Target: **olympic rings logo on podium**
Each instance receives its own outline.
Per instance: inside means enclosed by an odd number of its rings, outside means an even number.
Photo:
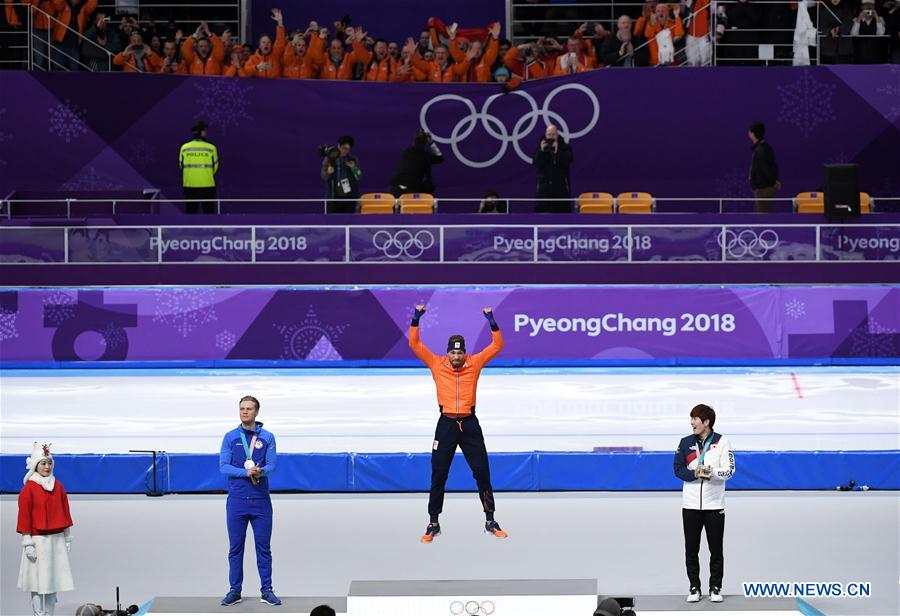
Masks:
[[[372,242],[373,246],[387,257],[391,259],[397,259],[403,257],[414,259],[418,258],[434,245],[436,240],[432,232],[424,229],[413,233],[405,229],[393,232],[383,229],[378,231],[373,235]]]
[[[738,234],[728,228],[718,234],[719,245],[724,247],[728,256],[737,259],[750,255],[756,258],[762,258],[779,244],[779,235],[772,229],[766,229],[758,233],[751,229],[743,229]]]
[[[495,610],[495,606],[493,602],[489,600],[485,600],[481,602],[470,600],[464,603],[457,600],[450,603],[450,614],[454,616],[466,615],[467,616],[489,616],[493,614]]]
[[[487,98],[479,111],[470,99],[454,94],[447,94],[436,96],[424,104],[420,111],[420,126],[431,134],[434,141],[441,144],[448,144],[459,161],[471,168],[483,168],[490,167],[503,158],[510,144],[522,161],[530,164],[533,157],[522,150],[521,140],[532,132],[537,125],[539,119],[543,119],[545,124],[553,124],[557,126],[560,136],[569,142],[584,136],[592,130],[599,120],[599,103],[595,94],[583,84],[571,83],[559,86],[551,91],[540,108],[534,98],[526,91],[516,90],[511,93],[529,102],[530,110],[518,119],[510,134],[500,118],[490,113],[490,106],[504,94],[496,94]],[[592,110],[591,118],[587,125],[578,130],[572,130],[563,116],[549,108],[555,96],[567,90],[579,91],[586,95]],[[426,118],[432,105],[445,101],[459,101],[468,111],[468,115],[460,120],[453,128],[448,136],[439,135],[430,129]],[[460,152],[459,144],[472,134],[479,122],[488,135],[499,141],[501,145],[497,153],[486,161],[473,161]]]

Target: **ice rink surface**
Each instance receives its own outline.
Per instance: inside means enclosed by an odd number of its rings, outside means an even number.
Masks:
[[[416,452],[430,449],[437,412],[433,381],[425,369],[372,369],[224,370],[5,370],[0,377],[2,428],[0,451],[28,453],[37,426],[52,426],[44,437],[61,453],[104,453],[143,449],[198,453],[219,451],[222,435],[236,425],[239,397],[254,394],[262,403],[260,418],[276,435],[280,452]],[[736,450],[900,450],[900,367],[794,367],[790,368],[486,369],[480,379],[477,410],[490,451],[589,451],[596,447],[641,447],[647,450],[672,451],[680,438],[690,432],[688,412],[696,403],[707,403],[717,410],[716,430],[729,436]]]

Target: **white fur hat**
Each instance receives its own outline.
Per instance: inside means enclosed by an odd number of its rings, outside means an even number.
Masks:
[[[31,455],[26,460],[26,467],[27,471],[22,484],[27,483],[27,482],[31,476],[36,472],[37,465],[43,460],[48,460],[53,461],[53,459],[49,449],[51,445],[50,443],[39,444],[36,440],[33,444],[33,449]]]

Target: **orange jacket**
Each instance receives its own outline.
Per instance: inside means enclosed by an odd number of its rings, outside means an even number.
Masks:
[[[562,59],[569,54],[562,54],[557,57],[553,74],[557,76],[575,73],[579,73],[596,68],[596,62],[594,57],[585,53],[580,53],[578,59],[578,64],[574,71],[570,68],[562,68]]]
[[[15,3],[31,4],[34,8],[44,11],[32,10],[32,26],[34,30],[38,30],[45,31],[50,29],[50,23],[44,12],[53,17],[56,11],[53,0],[6,0],[6,4]],[[13,26],[19,25],[23,25],[14,8],[10,6],[6,6],[6,17],[9,24]]]
[[[315,57],[315,60],[320,67],[319,78],[325,80],[353,80],[355,65],[364,61],[368,52],[363,45],[356,44],[352,46],[352,51],[345,53],[341,61],[340,65],[335,65],[326,49],[322,48]]]
[[[491,36],[483,54],[478,60],[476,64],[468,69],[462,80],[469,82],[489,82],[493,81],[492,68],[496,61],[499,53],[499,41]],[[456,39],[450,41],[449,49],[454,61],[461,64],[467,61],[466,54],[459,49]]]
[[[648,20],[643,29],[644,37],[649,40],[650,60],[650,65],[654,66],[658,65],[658,45],[655,38],[659,32],[663,29],[659,23],[653,24]],[[685,31],[680,16],[676,16],[673,20],[670,16],[669,24],[666,28],[670,30],[674,42],[675,38],[685,36]]]
[[[54,32],[53,37],[55,41],[60,42],[64,39],[67,27],[69,25],[72,15],[72,11],[70,5],[64,0],[53,0],[53,4],[55,8],[55,18],[60,21],[53,22],[53,26]],[[96,9],[99,0],[88,0],[78,9],[77,20],[77,29],[80,34],[84,32],[87,19]]]
[[[16,0],[5,0],[5,15],[8,25],[15,27],[22,26],[22,22],[17,15],[16,10],[12,5],[14,2],[21,3]]]
[[[398,65],[396,60],[389,55],[380,61],[375,60],[373,52],[367,51],[363,60],[363,64],[365,68],[363,79],[367,81],[399,81],[395,78]]]
[[[688,35],[695,37],[704,37],[709,33],[710,9],[709,11],[710,0],[696,0],[690,8],[691,17],[687,32]]]
[[[246,61],[241,72],[241,76],[248,77],[271,78],[278,78],[282,76],[282,61],[286,43],[285,28],[282,26],[277,26],[276,31],[276,38],[273,44],[272,49],[268,55],[263,55],[258,48],[252,56]],[[264,62],[270,63],[270,68],[261,72],[256,69],[257,65]]]
[[[492,341],[484,350],[474,355],[466,355],[463,366],[458,370],[452,367],[447,356],[436,356],[420,341],[419,326],[411,326],[409,330],[409,346],[416,355],[429,369],[435,382],[438,402],[442,413],[464,415],[471,415],[476,405],[477,381],[484,366],[500,352],[504,345],[500,330],[492,331]]]
[[[115,65],[123,67],[124,72],[140,72],[137,68],[137,61],[132,53],[120,52],[112,59]],[[143,61],[144,72],[149,73],[154,73],[159,72],[162,65],[162,61],[156,53],[151,51],[148,55],[144,56]]]
[[[220,38],[213,33],[209,38],[211,45],[211,51],[205,62],[194,49],[197,42],[193,37],[186,37],[182,45],[182,55],[184,63],[190,74],[199,76],[206,75],[218,76],[222,75],[225,56],[225,47]]]
[[[535,60],[526,62],[518,58],[519,51],[517,47],[511,47],[504,56],[503,61],[504,65],[514,74],[526,80],[545,77],[553,73],[544,66],[543,61]]]
[[[413,66],[423,72],[427,75],[427,80],[433,82],[458,82],[465,81],[465,76],[469,68],[470,62],[466,61],[459,63],[448,64],[446,68],[442,68],[437,62],[427,62],[419,57],[417,54],[413,54],[411,58]]]
[[[289,44],[285,46],[282,63],[283,67],[283,77],[293,79],[310,79],[317,78],[320,66],[316,60],[322,56],[321,51],[324,47],[324,40],[318,36],[312,36],[308,44],[307,51],[303,56],[298,56],[293,46]],[[312,51],[315,46],[316,51]]]
[[[161,56],[159,58],[159,64],[156,68],[157,72],[168,74],[176,74],[185,75],[189,73],[183,61],[179,61],[176,66],[176,70],[171,72],[167,72],[163,71],[165,64],[165,58]]]
[[[397,70],[396,69],[390,81],[397,82],[422,82],[427,81],[427,74],[415,67],[411,65],[409,73],[402,73]],[[399,62],[397,68],[398,70],[400,66]]]

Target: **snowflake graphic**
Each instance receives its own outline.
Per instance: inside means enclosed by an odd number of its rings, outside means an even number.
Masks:
[[[43,314],[46,321],[55,326],[58,326],[68,319],[74,317],[76,304],[76,298],[73,296],[58,290],[43,299]]]
[[[248,120],[252,121],[253,117],[247,112],[250,104],[248,93],[252,90],[252,86],[245,84],[247,80],[229,79],[211,79],[207,80],[198,80],[195,86],[200,92],[196,103],[197,112],[194,117],[195,120],[203,120],[210,124],[214,124],[216,131],[224,135],[229,127],[236,127]]]
[[[13,140],[13,135],[2,130],[0,130],[0,144]],[[3,107],[4,108],[0,108],[0,126],[4,126],[3,119],[4,116],[7,112],[7,108]],[[7,164],[5,159],[0,158],[0,166],[4,166]],[[0,151],[6,150],[8,148],[4,148]]]
[[[218,320],[212,291],[205,289],[171,289],[158,292],[153,321],[170,326],[185,338],[193,331],[199,327]]]
[[[884,95],[895,103],[888,111],[886,116],[889,120],[894,121],[900,119],[900,65],[891,65],[890,71],[893,77],[887,83],[877,88],[877,92]]]
[[[785,314],[795,320],[796,320],[805,315],[805,302],[793,298],[785,304]]]
[[[49,114],[48,131],[52,134],[64,139],[67,144],[79,137],[88,133],[86,122],[87,111],[83,108],[70,102],[70,99],[66,99],[65,103],[61,103],[48,109]]]
[[[89,167],[87,172],[80,171],[61,186],[64,190],[79,191],[116,190],[123,188],[122,184],[116,183],[114,179],[101,173],[98,173],[94,167]]]
[[[108,323],[100,333],[102,334],[104,343],[109,350],[115,350],[120,349],[126,345],[128,341],[127,334],[123,328],[112,323]]]
[[[289,325],[273,324],[275,328],[283,337],[283,351],[281,359],[292,360],[306,360],[319,361],[338,360],[343,359],[335,348],[334,344],[347,327],[347,324],[334,326],[321,321],[311,305],[303,320]]]
[[[215,346],[223,351],[229,351],[235,344],[237,340],[236,335],[228,330],[224,330],[215,336]]]
[[[806,139],[820,126],[832,122],[836,119],[834,114],[832,101],[836,86],[817,80],[809,70],[801,70],[799,78],[790,84],[777,87],[781,98],[781,109],[778,120],[798,129]]]
[[[851,352],[854,357],[891,357],[897,352],[889,336],[884,334],[892,334],[897,333],[893,330],[883,326],[873,319],[869,319],[868,331],[863,328],[857,328],[853,333],[851,337]],[[879,337],[877,334],[883,334]]]
[[[19,335],[17,327],[17,312],[0,311],[0,342],[8,339],[17,338]]]

